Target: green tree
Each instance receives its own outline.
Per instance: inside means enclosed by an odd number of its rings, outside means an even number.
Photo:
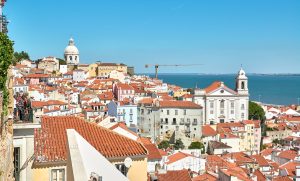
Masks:
[[[66,61],[64,59],[58,58],[57,58],[59,61],[59,65],[66,65]]]
[[[261,122],[261,131],[262,135],[261,140],[261,147],[260,145],[261,149],[263,145],[262,146],[263,140],[263,136],[266,136],[266,127],[265,122],[266,116],[265,118],[265,113],[262,107],[256,103],[251,101],[249,101],[249,119],[260,120]]]
[[[162,141],[158,144],[158,148],[163,149],[167,149],[170,145],[168,141],[164,140]]]
[[[205,147],[203,143],[201,142],[195,141],[197,142],[192,142],[188,148],[189,149],[200,149],[202,154],[203,152],[204,154],[205,148]]]
[[[4,91],[3,92],[3,102],[1,103],[3,107],[3,111],[6,116],[7,112],[8,96],[7,83],[7,78],[8,70],[13,61],[13,51],[14,53],[13,47],[13,43],[8,37],[8,36],[2,33],[0,33],[0,90]]]
[[[254,119],[255,120],[259,120],[264,121],[265,119],[265,113],[261,106],[260,107],[257,103],[250,101],[249,102],[249,118],[250,120]]]
[[[21,60],[26,59],[30,59],[29,54],[27,52],[23,51],[19,52],[15,52],[13,55],[13,62],[14,64],[21,61]]]
[[[175,150],[181,149],[185,149],[183,148],[185,147],[181,139],[177,139],[175,142],[174,147]]]

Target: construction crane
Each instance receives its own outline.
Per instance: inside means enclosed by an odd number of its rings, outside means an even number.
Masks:
[[[148,68],[154,66],[155,68],[155,77],[157,80],[158,76],[158,68],[162,66],[172,66],[176,67],[183,66],[195,66],[204,65],[202,64],[147,64],[146,63],[145,68]]]

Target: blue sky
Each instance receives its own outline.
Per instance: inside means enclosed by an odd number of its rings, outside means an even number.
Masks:
[[[300,0],[294,0],[163,0],[99,0],[95,1],[63,0],[43,0],[17,1],[9,0],[4,8],[4,12],[10,21],[9,28],[9,35],[15,42],[15,49],[19,51],[24,50],[28,52],[33,59],[49,56],[63,57],[63,52],[68,40],[72,35],[80,52],[81,63],[91,63],[99,60],[105,62],[120,62],[130,65],[135,66],[136,72],[153,72],[153,69],[145,69],[143,64],[150,63],[173,64],[183,63],[187,64],[200,63],[205,65],[190,67],[169,67],[161,68],[159,72],[202,73],[236,73],[242,63],[246,72],[259,73],[300,73]]]

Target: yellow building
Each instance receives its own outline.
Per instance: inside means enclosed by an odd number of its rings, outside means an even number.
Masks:
[[[104,128],[92,123],[87,122],[79,118],[70,116],[58,116],[56,117],[42,117],[41,129],[35,132],[35,150],[34,148],[35,159],[32,167],[33,171],[32,180],[37,181],[43,180],[47,181],[57,180],[55,181],[66,180],[70,180],[71,176],[69,174],[67,165],[68,155],[66,129],[74,129],[108,160],[118,168],[120,172],[127,176],[130,181],[147,181],[147,151],[144,146],[140,143],[118,134],[108,129]],[[130,168],[125,167],[124,161],[128,157],[130,157],[132,161]]]
[[[98,66],[98,76],[103,77],[107,77],[110,73],[111,71],[115,70],[125,73],[127,73],[127,65],[123,64],[109,63],[99,63]]]
[[[98,74],[98,64],[94,63],[92,64],[90,64],[88,68],[89,76],[90,77],[96,77]]]

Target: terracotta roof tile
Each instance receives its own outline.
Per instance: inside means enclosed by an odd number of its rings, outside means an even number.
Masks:
[[[195,181],[217,181],[218,179],[218,178],[208,173],[205,173],[203,174],[193,178],[192,180]]]
[[[204,125],[202,128],[202,135],[206,137],[211,136],[216,136],[217,134],[217,132],[209,125]]]
[[[262,156],[260,155],[252,155],[251,157],[255,159],[259,166],[262,167],[270,166],[266,159]]]
[[[165,173],[157,174],[158,181],[192,181],[191,177],[188,170],[179,170],[177,171],[167,171],[167,173]]]
[[[159,101],[159,107],[164,108],[179,108],[196,109],[202,109],[202,106],[199,105],[194,103],[195,102],[185,101]]]
[[[210,85],[204,89],[206,93],[209,93],[214,91],[221,87],[222,83],[221,81],[216,81],[214,82]],[[233,90],[229,88],[225,85],[224,84],[224,88],[231,92],[235,94],[236,92]]]
[[[110,130],[85,121],[77,117],[69,116],[58,116],[54,117],[43,117],[41,123],[41,129],[35,131],[35,150],[36,162],[45,162],[66,161],[67,154],[66,143],[67,145],[66,129],[74,129],[81,135],[102,154],[107,158],[118,157],[123,157],[139,155],[146,156],[147,152],[145,148],[139,143],[126,137],[120,135]]]
[[[172,155],[168,156],[168,162],[167,160],[166,164],[170,164],[178,161],[184,158],[189,157],[194,157],[193,155],[181,152],[178,152]]]
[[[284,158],[292,160],[293,159],[297,156],[297,152],[292,150],[287,150],[280,152],[278,155],[278,157]]]

